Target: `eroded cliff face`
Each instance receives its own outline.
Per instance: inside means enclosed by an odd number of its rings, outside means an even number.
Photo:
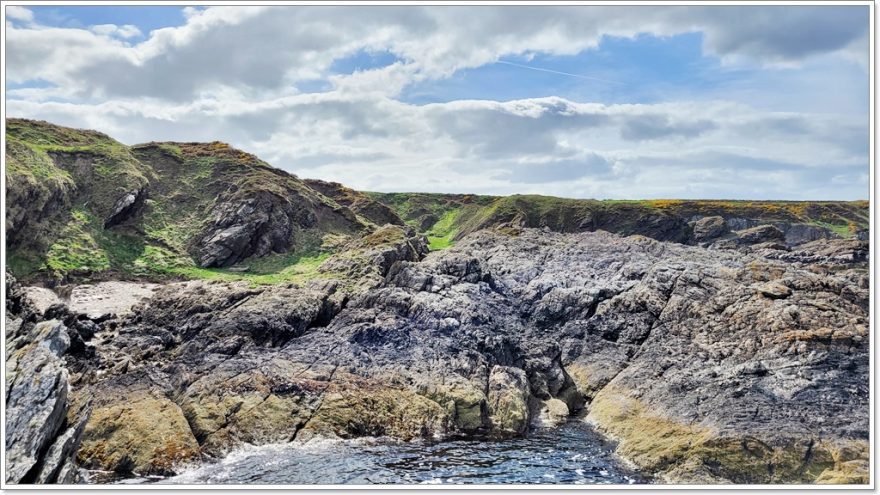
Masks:
[[[129,316],[102,326],[87,346],[95,350],[69,359],[75,398],[92,396],[92,411],[77,458],[87,467],[145,474],[173,472],[180,463],[224,454],[241,443],[259,444],[312,438],[387,435],[402,438],[473,436],[501,437],[526,434],[531,424],[552,424],[576,414],[619,441],[618,453],[661,481],[713,483],[866,482],[868,470],[868,277],[863,255],[867,246],[857,241],[819,241],[795,251],[774,249],[763,243],[705,248],[604,233],[559,234],[544,230],[505,228],[474,233],[451,249],[425,256],[423,239],[389,235],[360,246],[362,255],[328,261],[328,273],[340,273],[339,265],[360,267],[349,272],[366,278],[359,285],[339,279],[312,282],[304,286],[253,286],[246,283],[188,282],[166,285]]]

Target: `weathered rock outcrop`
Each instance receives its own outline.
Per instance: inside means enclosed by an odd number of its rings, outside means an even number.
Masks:
[[[294,226],[307,228],[315,224],[317,219],[310,211],[298,209],[290,200],[269,192],[261,192],[245,198],[232,197],[227,199],[221,199],[211,212],[210,219],[203,232],[192,241],[194,254],[200,266],[206,267],[231,265],[250,256],[263,256],[272,252],[284,252],[290,248]]]
[[[146,189],[135,189],[124,194],[115,202],[109,215],[104,221],[104,228],[110,228],[128,220],[142,209],[148,194]]]
[[[71,345],[68,329],[58,320],[38,321],[41,315],[35,314],[12,277],[7,274],[6,329],[6,379],[5,400],[6,424],[6,482],[14,484],[31,483],[72,483],[80,480],[79,472],[74,459],[88,414],[88,404],[72,407],[69,398],[70,391],[69,376],[63,357]]]
[[[671,482],[863,482],[867,474],[868,390],[868,294],[865,264],[857,261],[827,271],[808,259],[774,259],[749,250],[715,250],[603,233],[564,234],[511,228],[474,233],[454,248],[425,257],[411,239],[387,253],[367,256],[385,278],[341,292],[340,281],[272,287],[197,282],[169,285],[122,323],[91,360],[95,370],[83,374],[83,393],[95,397],[95,410],[79,454],[82,463],[123,472],[168,473],[180,461],[223,454],[240,443],[270,443],[324,436],[392,435],[400,438],[520,435],[536,424],[550,424],[579,413],[619,441],[619,453],[649,473]],[[158,420],[178,442],[172,446],[149,440]]]
[[[699,242],[703,242],[710,241],[729,233],[730,230],[724,218],[719,216],[711,216],[698,219],[692,223],[694,241]]]

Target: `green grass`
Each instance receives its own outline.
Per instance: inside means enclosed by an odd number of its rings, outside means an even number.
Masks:
[[[229,281],[245,280],[250,282],[254,285],[269,285],[285,283],[295,283],[300,284],[316,278],[332,278],[332,275],[323,274],[318,271],[318,267],[330,257],[330,253],[322,253],[298,255],[288,253],[270,255],[265,257],[248,260],[247,266],[250,269],[246,272],[238,272],[223,268],[203,268],[195,266],[180,266],[167,268],[167,273],[182,276],[189,279],[199,279]]]
[[[110,268],[110,260],[95,238],[91,225],[94,220],[86,210],[77,209],[72,212],[70,220],[62,230],[56,242],[49,247],[46,256],[45,266],[49,272],[55,275],[63,275],[74,272],[101,272]]]
[[[430,250],[434,251],[448,248],[454,244],[454,238],[458,231],[455,225],[457,220],[461,213],[461,209],[453,209],[445,212],[440,218],[425,234],[428,239]]]
[[[818,226],[823,227],[837,234],[842,238],[847,239],[854,237],[855,233],[851,228],[849,223],[844,224],[840,224],[825,222],[816,220],[809,223]]]

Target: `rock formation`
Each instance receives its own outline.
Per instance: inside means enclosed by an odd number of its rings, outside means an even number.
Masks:
[[[366,256],[383,276],[351,293],[340,292],[340,283],[316,283],[304,288],[192,282],[168,285],[126,319],[84,368],[81,392],[95,398],[79,459],[90,467],[143,474],[172,472],[177,462],[224,454],[241,443],[270,443],[324,436],[392,435],[400,438],[474,436],[500,437],[527,433],[530,424],[551,424],[578,413],[619,442],[618,452],[649,473],[669,482],[862,482],[867,475],[868,387],[868,287],[863,262],[831,256],[832,265],[766,257],[741,250],[714,250],[603,233],[559,234],[530,228],[472,233],[454,248],[421,258],[423,251],[398,248],[392,262],[379,255]],[[174,444],[162,444],[157,438],[175,438]]]
[[[661,483],[864,483],[868,480],[869,292],[866,202],[594,201],[542,197],[361,193],[333,183],[300,180],[224,143],[150,143],[129,147],[99,133],[13,119],[8,122],[8,262],[17,277],[36,287],[22,288],[6,276],[7,483],[73,482],[81,477],[79,466],[127,475],[172,474],[190,462],[210,461],[241,445],[386,435],[402,439],[506,438],[579,417],[617,441],[617,452]]]
[[[88,415],[87,404],[74,407],[69,398],[70,392],[69,375],[63,357],[72,344],[69,329],[59,320],[35,321],[42,317],[33,313],[14,278],[7,274],[6,327],[6,380],[5,401],[6,423],[6,482],[15,484],[26,483],[73,483],[80,479],[79,470],[74,460]]]

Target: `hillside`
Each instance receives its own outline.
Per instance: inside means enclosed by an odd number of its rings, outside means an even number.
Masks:
[[[446,248],[470,233],[490,227],[544,227],[563,233],[603,230],[624,235],[639,234],[659,240],[693,244],[707,240],[696,224],[698,219],[717,216],[724,220],[718,236],[768,223],[782,230],[787,244],[796,245],[822,238],[867,238],[869,217],[867,201],[839,202],[613,200],[568,199],[534,195],[492,196],[449,194],[359,192],[337,183],[299,178],[267,164],[255,156],[222,143],[147,143],[128,147],[99,132],[66,128],[39,121],[12,119],[7,120],[7,242],[9,267],[18,278],[57,282],[114,278],[141,279],[248,279],[257,284],[309,280],[330,256],[350,249],[350,243],[384,225],[409,226],[425,236],[432,250]]]
[[[571,199],[532,195],[516,195],[503,197],[454,194],[406,193],[386,193],[366,192],[369,196],[393,209],[410,225],[426,233],[433,247],[444,247],[468,234],[485,228],[507,224],[519,227],[549,228],[554,231],[566,233],[603,230],[624,235],[639,234],[659,240],[693,244],[701,239],[694,232],[694,222],[700,218],[718,216],[724,219],[730,230],[740,230],[763,224],[775,225],[784,233],[789,244],[795,245],[821,238],[859,238],[866,241],[869,224],[869,205],[867,201],[835,202],[684,200],[609,200]]]
[[[349,189],[343,205],[297,178],[225,143],[154,143],[126,146],[99,132],[66,128],[39,121],[11,119],[7,121],[7,242],[9,267],[16,276],[24,279],[39,278],[55,281],[114,278],[247,278],[257,282],[306,280],[324,260],[353,241],[387,223],[403,225],[392,211]]]

